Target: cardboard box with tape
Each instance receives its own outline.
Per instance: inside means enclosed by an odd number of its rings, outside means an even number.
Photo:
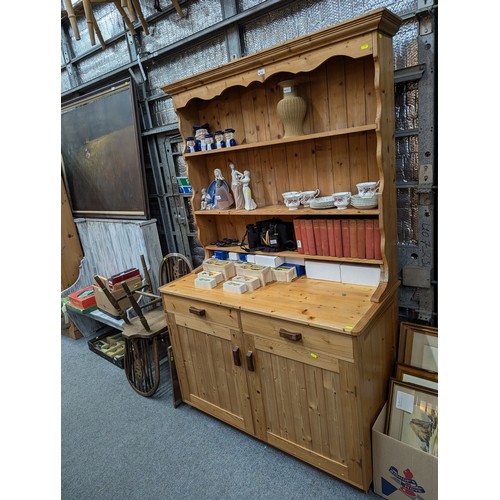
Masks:
[[[119,302],[120,307],[124,310],[131,307],[130,301],[126,296],[125,292],[123,289],[123,283],[126,282],[131,291],[142,286],[142,277],[139,275],[127,279],[113,286],[109,281],[101,277],[101,280],[107,287],[112,296]],[[93,286],[96,303],[98,309],[109,314],[114,317],[118,317],[120,316],[118,311],[111,303],[102,289],[98,285],[94,284]],[[138,301],[138,297],[136,293],[135,297]]]

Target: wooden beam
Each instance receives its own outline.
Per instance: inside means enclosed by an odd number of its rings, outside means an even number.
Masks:
[[[105,50],[106,46],[99,27],[98,28],[98,24],[93,13],[92,12],[92,16],[94,28],[100,43],[102,49]]]
[[[141,7],[138,0],[131,0],[134,8],[136,12],[144,31],[146,35],[149,35],[149,32],[148,25],[143,15]]]
[[[66,9],[71,26],[74,33],[75,37],[76,40],[80,40],[80,35],[76,19],[76,16],[72,5],[71,0],[65,0],[65,3]]]
[[[91,45],[95,45],[95,35],[93,23],[93,15],[92,11],[91,0],[83,0],[83,3],[85,15],[86,19],[91,42]]]
[[[184,16],[184,15],[180,6],[178,0],[171,0],[174,7],[180,17],[183,18]]]
[[[120,0],[122,1],[117,0],[113,0],[113,2],[121,15],[125,23],[132,35],[136,35],[136,32],[133,25],[127,15],[127,14],[123,8],[122,5],[124,1],[126,2],[126,0]]]

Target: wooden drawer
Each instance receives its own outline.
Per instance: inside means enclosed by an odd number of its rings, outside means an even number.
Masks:
[[[223,338],[231,339],[230,329],[235,329],[239,330],[239,314],[237,310],[230,308],[200,301],[175,297],[167,295],[163,295],[163,304],[164,310],[168,313],[174,314],[177,325],[182,326],[200,331]]]
[[[281,346],[286,346],[287,351],[293,345],[298,353],[303,351],[307,358],[319,359],[318,353],[344,360],[353,362],[353,339],[349,336],[326,330],[312,327],[276,318],[241,311],[242,332],[264,338],[272,343],[268,346],[271,350]]]

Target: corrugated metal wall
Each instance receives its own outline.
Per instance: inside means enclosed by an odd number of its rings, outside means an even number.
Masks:
[[[82,40],[76,40],[66,17],[61,22],[61,93],[63,102],[127,77],[131,78],[139,88],[146,170],[152,216],[157,218],[163,252],[179,251],[190,256],[196,265],[200,263],[203,255],[197,244],[189,199],[178,195],[175,177],[185,174],[176,117],[171,100],[159,88],[165,84],[331,25],[384,6],[405,19],[403,25],[394,38],[396,115],[399,263],[402,281],[400,300],[402,318],[437,325],[436,287],[437,283],[437,258],[435,221],[436,187],[432,181],[436,178],[437,166],[434,158],[435,126],[434,100],[435,84],[434,66],[435,26],[437,2],[429,0],[368,0],[349,2],[338,0],[192,0],[179,2],[184,15],[181,19],[169,0],[160,0],[161,13],[154,8],[154,2],[140,2],[150,32],[147,36],[136,21],[137,36],[130,35],[114,4],[94,4],[94,14],[107,46],[104,51],[98,43],[91,47],[86,21],[82,16],[77,19]]]

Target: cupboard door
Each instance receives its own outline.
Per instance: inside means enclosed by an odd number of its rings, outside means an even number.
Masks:
[[[259,364],[269,443],[293,454],[300,458],[315,462],[324,469],[338,476],[347,476],[347,467],[345,463],[346,452],[342,432],[343,425],[339,399],[339,376],[333,372],[265,352],[259,352],[257,359]]]
[[[253,434],[253,426],[247,385],[245,375],[245,354],[240,342],[241,336],[239,330],[222,324],[215,324],[199,319],[169,314],[169,323],[183,401],[239,429]]]

